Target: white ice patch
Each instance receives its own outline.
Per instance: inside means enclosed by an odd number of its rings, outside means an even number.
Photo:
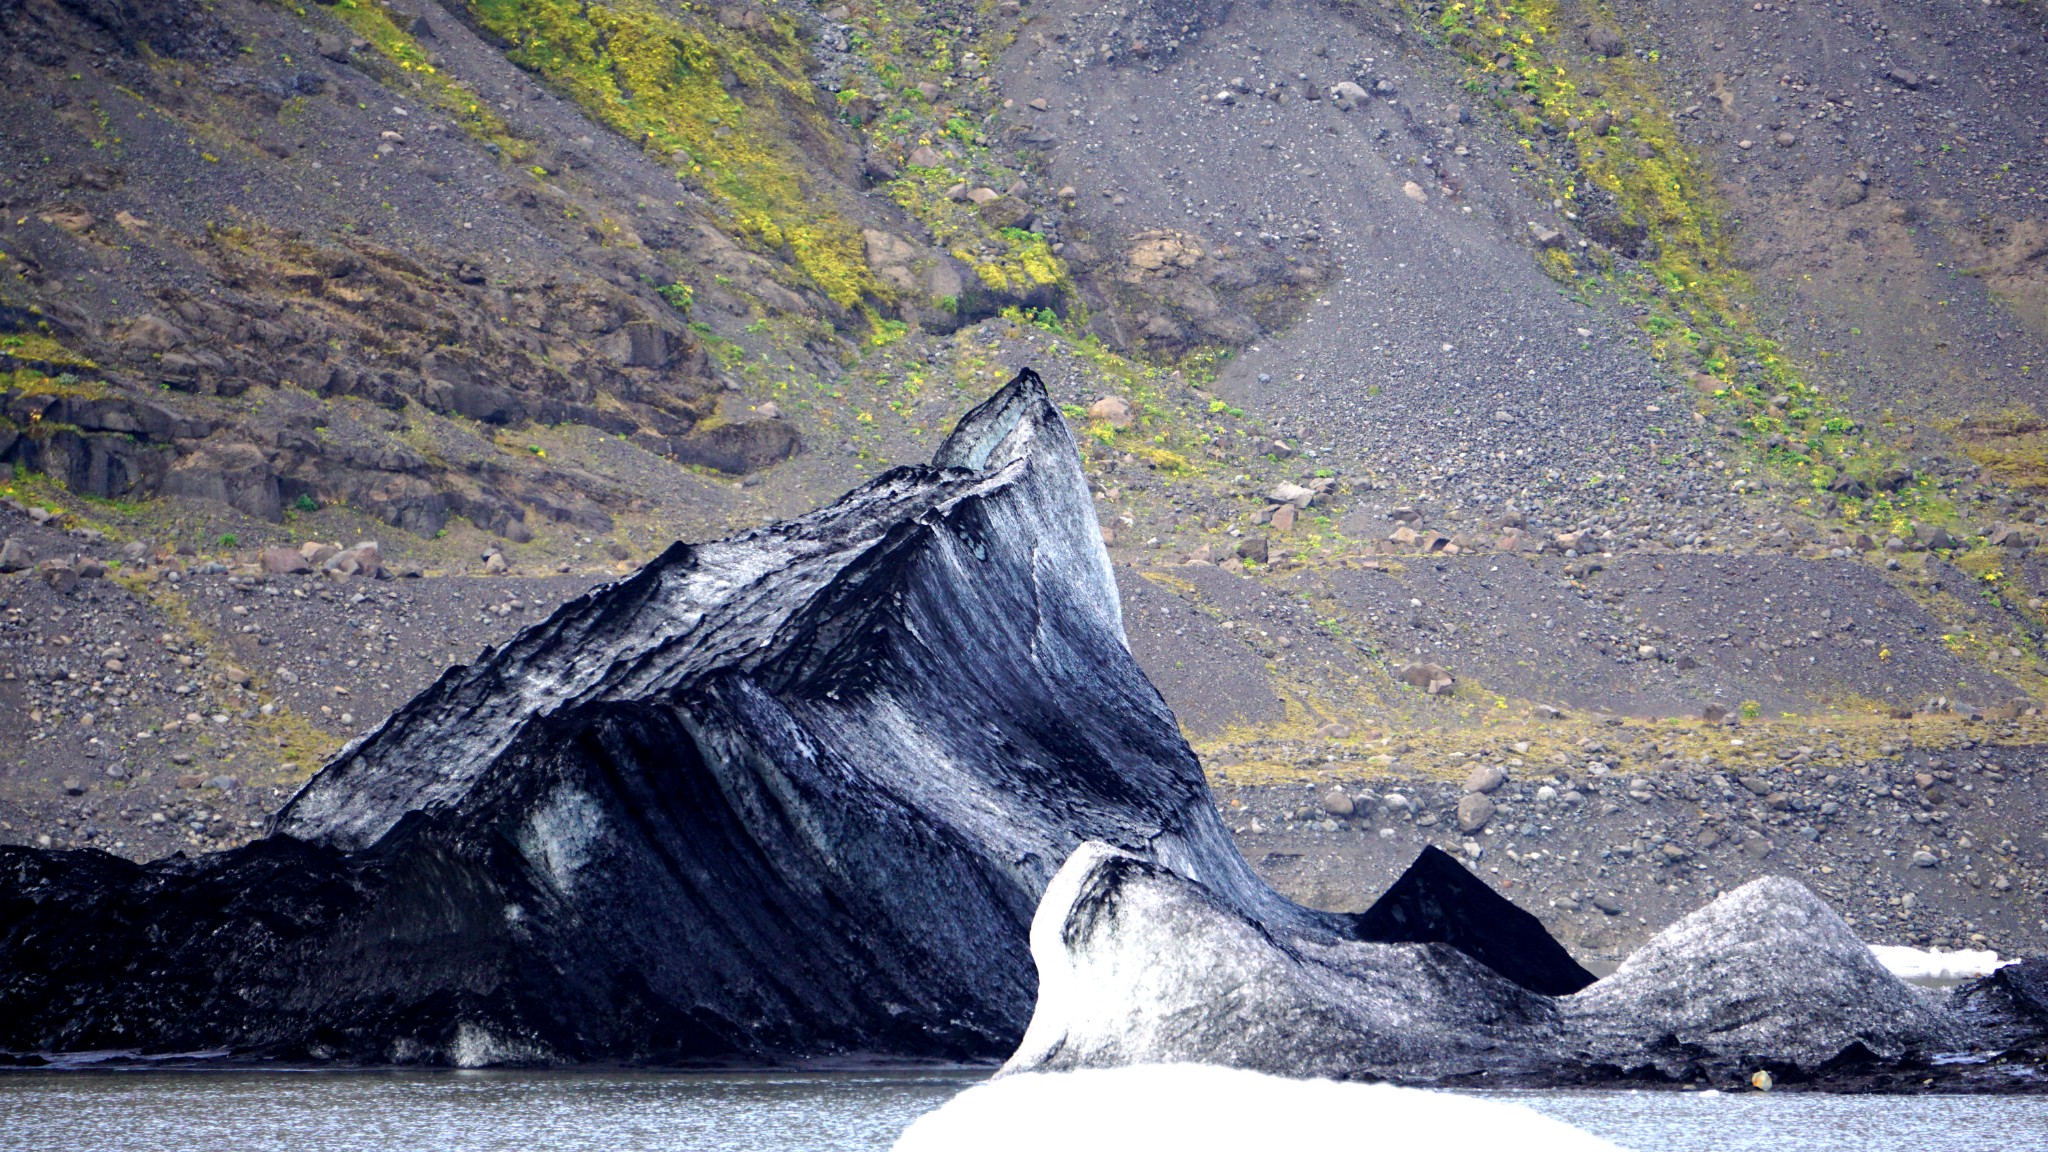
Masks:
[[[520,1041],[496,1036],[486,1029],[469,1022],[460,1023],[450,1053],[451,1062],[458,1068],[478,1068],[496,1065],[517,1065],[538,1063],[545,1061],[545,1053],[533,1046]]]
[[[1928,951],[1906,946],[1870,945],[1870,950],[1880,963],[1895,976],[1909,983],[1926,986],[1943,987],[1986,976],[2017,960],[2000,958],[1997,952],[1989,950]]]
[[[1040,900],[1029,930],[1029,946],[1040,981],[1033,1014],[1026,1032],[1005,1068],[1023,1068],[1039,1064],[1066,1039],[1069,1021],[1089,1018],[1086,1014],[1099,1006],[1089,1003],[1090,991],[1073,971],[1063,936],[1068,912],[1078,898],[1082,884],[1101,861],[1124,853],[1093,839],[1078,846],[1054,876]]]
[[[578,873],[592,858],[594,845],[604,836],[603,813],[597,801],[573,786],[563,785],[532,811],[518,838],[522,852],[559,892],[566,894],[572,890]]]
[[[1177,1152],[1243,1152],[1247,1149],[1369,1149],[1379,1152],[1620,1152],[1617,1146],[1518,1104],[1387,1085],[1287,1079],[1250,1071],[1200,1065],[1141,1065],[1122,1068],[1012,1075],[970,1088],[911,1125],[894,1145],[895,1152],[1123,1152],[1139,1149],[1173,1149]]]

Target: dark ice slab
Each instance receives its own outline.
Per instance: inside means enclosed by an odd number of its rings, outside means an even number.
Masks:
[[[1331,936],[1349,932],[1347,919],[1293,906],[1260,882],[1230,844],[1195,757],[1125,646],[1118,598],[1074,442],[1036,376],[1027,371],[965,418],[928,467],[897,468],[820,512],[714,543],[676,546],[632,577],[579,598],[470,667],[455,668],[328,766],[282,811],[269,838],[230,853],[136,866],[99,853],[0,848],[0,1047],[22,1052],[122,1048],[466,1064],[536,1061],[770,1061],[867,1053],[956,1059],[1004,1056],[1027,1024],[1035,991],[1026,930],[1043,886],[1076,844],[1097,838],[1200,879],[1214,898],[1254,923]]]
[[[1550,996],[1569,995],[1593,983],[1596,978],[1574,960],[1534,916],[1506,899],[1437,847],[1426,845],[1416,860],[1358,920],[1357,936],[1367,941],[1450,944],[1523,987]]]

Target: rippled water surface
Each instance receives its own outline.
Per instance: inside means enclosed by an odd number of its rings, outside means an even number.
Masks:
[[[207,1152],[218,1150],[297,1152],[854,1152],[885,1149],[909,1122],[980,1078],[972,1073],[859,1073],[747,1075],[492,1072],[284,1073],[107,1070],[0,1074],[0,1151]],[[2048,1148],[2048,1098],[1918,1097],[1834,1097],[1786,1093],[1715,1096],[1664,1092],[1521,1092],[1498,1094],[1643,1152],[2018,1152]]]

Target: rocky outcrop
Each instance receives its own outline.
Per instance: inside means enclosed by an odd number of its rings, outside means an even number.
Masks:
[[[1260,882],[1232,847],[1193,753],[1125,647],[1117,596],[1072,437],[1029,372],[966,417],[929,467],[898,468],[819,513],[710,544],[678,545],[631,578],[578,599],[469,668],[456,668],[322,771],[278,817],[273,835],[229,854],[135,866],[96,852],[0,851],[0,1047],[34,1051],[115,1047],[449,1063],[537,1060],[748,1061],[846,1053],[996,1059],[1021,1036],[1034,997],[1026,929],[1044,884],[1077,844],[1097,839],[1201,878],[1217,907],[1273,930],[1336,938],[1349,921],[1288,904]]]

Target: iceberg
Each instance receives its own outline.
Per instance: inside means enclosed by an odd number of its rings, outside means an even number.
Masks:
[[[1961,1029],[1934,1002],[1887,970],[1833,909],[1801,883],[1772,875],[1741,885],[1655,935],[1610,975],[1564,1002],[1573,1042],[1587,1059],[1632,1068],[1653,1064],[1673,1076],[1704,1062],[1740,1065],[1788,1064],[1812,1071],[1855,1049],[1887,1060],[1964,1043]]]
[[[1029,1028],[1003,1072],[1058,1072],[1159,1063],[1212,1064],[1302,1078],[1431,1080],[1532,1069],[1556,1053],[1560,1016],[1555,1000],[1522,987],[1456,948],[1442,943],[1382,943],[1279,930],[1250,922],[1183,875],[1105,844],[1089,842],[1075,851],[1048,887],[1031,927],[1031,948],[1039,973],[1039,995]]]
[[[767,1063],[855,1055],[996,1061],[1015,1047],[1035,1000],[1027,928],[1045,883],[1078,843],[1100,839],[1195,878],[1237,916],[1281,930],[1343,935],[1349,919],[1292,905],[1263,884],[1236,851],[1176,721],[1127,651],[1116,587],[1072,434],[1028,369],[964,417],[928,466],[898,467],[818,512],[716,542],[675,546],[626,580],[596,589],[433,685],[324,768],[275,819],[272,835],[233,852],[136,865],[102,853],[0,847],[0,1048],[29,1053],[116,1049],[450,1064],[589,1061]]]
[[[911,1124],[894,1145],[895,1152],[1124,1152],[1134,1149],[1170,1148],[1178,1152],[1240,1152],[1245,1149],[1373,1148],[1376,1152],[1590,1152],[1619,1152],[1618,1146],[1518,1104],[1393,1085],[1291,1079],[1214,1065],[1154,1065],[1008,1076],[969,1089]]]
[[[1031,949],[1041,977],[1037,1005],[1023,1041],[1001,1071],[1004,1076],[1177,1063],[1210,1064],[1288,1077],[1454,1084],[1579,1083],[1627,1078],[1745,1080],[1756,1070],[1817,1082],[1868,1074],[1873,1068],[1911,1069],[1937,1057],[2048,1041],[2048,987],[2039,964],[2016,965],[1955,994],[1967,1012],[1895,977],[1824,902],[1794,880],[1768,876],[1731,891],[1652,937],[1612,974],[1569,994],[1544,996],[1450,944],[1345,939],[1251,922],[1188,877],[1105,843],[1079,847],[1048,886],[1031,928]]]

